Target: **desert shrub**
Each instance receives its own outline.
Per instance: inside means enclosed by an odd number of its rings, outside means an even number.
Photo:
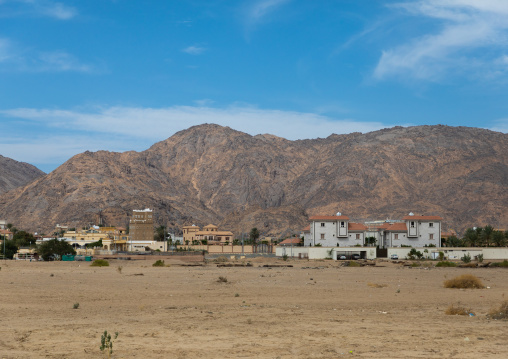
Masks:
[[[321,247],[322,245],[319,243],[314,246],[318,247]]]
[[[74,309],[78,309],[79,307],[79,303],[74,303],[73,308]]]
[[[484,259],[484,255],[481,253],[482,254],[478,254],[477,257],[477,261],[480,263],[482,263]]]
[[[421,263],[417,262],[413,262],[411,265],[411,267],[420,267],[421,265]]]
[[[471,256],[468,252],[466,255],[465,253],[463,257],[461,257],[461,260],[465,263],[470,263],[471,261]]]
[[[441,251],[437,254],[439,254],[439,260],[442,261],[443,261],[445,256],[444,254],[445,253]]]
[[[456,305],[456,306],[452,304],[445,310],[445,314],[448,315],[465,315],[474,314],[471,310],[464,307],[459,304]]]
[[[222,283],[226,283],[228,282],[227,278],[223,276],[219,276],[218,280],[217,281],[217,282]]]
[[[348,266],[353,267],[361,267],[361,264],[360,264],[355,261],[349,261],[349,262]]]
[[[499,262],[493,263],[492,262],[491,267],[508,267],[508,260],[504,260],[503,262]]]
[[[456,267],[457,265],[456,263],[448,261],[441,261],[436,264],[436,267]]]
[[[101,259],[97,259],[92,262],[91,266],[95,266],[100,267],[105,266],[109,266],[109,262],[107,260]]]
[[[117,268],[117,272],[120,274],[121,274],[123,267],[122,266],[118,266]]]
[[[462,289],[460,288],[466,289],[470,288],[471,289],[477,289],[484,288],[483,284],[479,278],[473,275],[469,274],[464,274],[444,282],[444,286],[447,288],[455,288]]]
[[[228,262],[228,258],[225,256],[220,256],[218,257],[214,260],[214,261],[218,263]]]
[[[283,260],[286,261],[288,260],[288,255],[286,254],[285,253],[282,257]]]
[[[499,308],[491,309],[487,315],[489,318],[498,320],[501,319],[508,319],[508,301],[504,301],[500,306]]]
[[[165,263],[164,260],[158,260],[151,265],[154,267],[165,267]]]

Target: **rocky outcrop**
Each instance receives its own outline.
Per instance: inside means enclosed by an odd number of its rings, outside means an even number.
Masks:
[[[339,210],[354,220],[399,218],[411,211],[417,214],[436,214],[445,218],[445,227],[461,230],[469,226],[490,224],[499,228],[508,227],[508,135],[476,128],[437,126],[397,127],[364,134],[332,135],[324,139],[292,141],[270,135],[253,136],[218,125],[200,125],[182,131],[142,152],[113,153],[104,151],[83,153],[75,156],[51,173],[0,197],[0,217],[6,217],[20,228],[48,231],[57,223],[75,226],[97,222],[97,214],[100,209],[110,225],[126,225],[132,209],[155,208],[156,223],[177,227],[193,223],[200,225],[215,223],[236,233],[247,232],[256,225],[264,235],[277,235],[300,231],[311,214],[333,214]]]

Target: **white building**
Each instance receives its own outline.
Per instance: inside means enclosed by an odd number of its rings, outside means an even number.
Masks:
[[[388,223],[384,229],[384,243],[386,247],[395,247],[408,246],[417,247],[432,246],[441,247],[441,224],[442,218],[438,216],[418,216],[411,213],[407,216],[403,217],[404,222],[398,223]]]
[[[369,222],[369,226],[359,223],[352,223],[348,217],[338,213],[334,216],[314,216],[310,217],[311,224],[309,229],[304,232],[304,246],[343,247],[347,247],[366,246],[365,237],[375,237],[377,245],[381,247],[395,247],[408,246],[417,247],[432,246],[441,247],[441,224],[442,218],[438,216],[416,216],[411,213],[407,216],[403,217],[402,221],[392,220],[383,223],[373,222]]]
[[[367,227],[362,224],[350,222],[350,218],[339,213],[335,216],[314,216],[310,217],[311,222],[309,235],[304,237],[304,246],[313,246],[320,245],[324,247],[344,247],[363,246]]]

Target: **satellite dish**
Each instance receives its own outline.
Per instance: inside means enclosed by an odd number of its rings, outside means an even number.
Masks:
[[[411,212],[410,211],[409,216],[414,216],[414,214],[415,213]]]
[[[336,216],[337,214],[337,216],[341,216],[341,212],[337,212]]]

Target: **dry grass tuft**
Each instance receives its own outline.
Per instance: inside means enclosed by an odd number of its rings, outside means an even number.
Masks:
[[[444,287],[447,288],[470,289],[480,289],[485,287],[479,278],[473,275],[469,274],[464,274],[444,282]]]
[[[508,319],[508,301],[504,301],[500,306],[499,308],[490,310],[487,316],[492,319],[497,319],[495,320],[504,319]]]
[[[374,288],[383,288],[388,286],[387,284],[383,284],[371,283],[367,283],[368,286]]]
[[[226,283],[228,282],[227,278],[223,276],[219,276],[218,280],[217,281],[217,282],[222,283]]]
[[[448,315],[469,315],[470,313],[475,314],[469,309],[467,309],[459,304],[456,306],[452,304],[445,310],[445,314]]]

